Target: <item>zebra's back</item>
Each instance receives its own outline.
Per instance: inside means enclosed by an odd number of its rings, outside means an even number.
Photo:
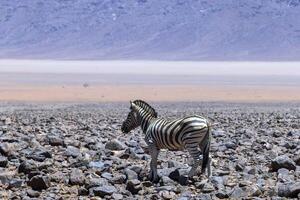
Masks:
[[[200,116],[190,116],[172,121],[168,121],[163,119],[158,119],[153,122],[149,127],[147,133],[146,138],[151,139],[156,145],[160,149],[179,150],[183,150],[186,144],[192,143],[197,144],[201,143],[203,139],[206,135],[208,126],[206,119]]]

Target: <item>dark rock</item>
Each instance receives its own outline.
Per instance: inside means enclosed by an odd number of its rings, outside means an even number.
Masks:
[[[256,174],[256,168],[251,166],[246,166],[244,170],[245,172],[249,174],[254,175]]]
[[[179,181],[180,175],[180,173],[178,169],[176,169],[169,174],[169,178],[175,181]]]
[[[35,151],[27,155],[26,158],[35,160],[36,161],[42,162],[45,161],[46,158],[52,158],[52,156],[49,151],[41,149],[36,149]]]
[[[129,191],[133,194],[137,194],[141,189],[142,191],[142,186],[140,181],[136,179],[132,179],[134,180],[130,180],[127,182],[126,189],[127,190]]]
[[[0,155],[0,167],[6,167],[8,163],[8,161],[6,157]]]
[[[40,192],[30,189],[29,189],[26,191],[28,196],[32,198],[36,198],[40,196]]]
[[[145,187],[150,187],[154,184],[150,181],[144,181],[143,183],[142,181],[142,185]]]
[[[281,168],[285,168],[290,170],[294,170],[296,169],[296,165],[294,161],[290,159],[287,155],[277,156],[273,161],[272,159],[271,165],[271,169],[272,171],[276,171]]]
[[[174,168],[175,167],[176,168],[182,165],[180,164],[182,163],[176,162],[178,161],[169,160],[168,163],[168,168]]]
[[[64,140],[58,136],[54,135],[50,135],[46,138],[48,139],[48,143],[52,146],[64,146],[65,144],[64,145]]]
[[[105,148],[111,150],[124,150],[126,148],[125,144],[124,144],[118,140],[116,139],[113,140],[106,143]]]
[[[95,187],[104,186],[109,184],[107,180],[103,178],[88,177],[87,179],[86,177],[85,183],[85,187],[88,189]]]
[[[238,146],[234,143],[230,141],[231,142],[226,142],[225,145],[226,148],[229,149],[236,149],[237,147]]]
[[[80,154],[80,150],[76,147],[72,146],[68,146],[65,153],[66,156],[70,156],[74,158],[78,157]]]
[[[296,165],[300,166],[300,153],[296,154],[298,155],[295,155],[294,159],[293,159],[296,164]]]
[[[110,182],[113,184],[121,184],[125,183],[126,179],[126,175],[116,175],[114,176],[110,179]]]
[[[90,193],[89,192],[86,188],[82,188],[82,187],[78,189],[78,195],[81,196],[86,196]]]
[[[215,170],[216,175],[221,176],[229,175],[230,173],[230,171],[228,170]]]
[[[50,181],[48,177],[46,176],[38,175],[33,177],[32,177],[28,183],[28,185],[32,187],[33,190],[37,190],[40,191],[44,189],[48,189],[46,188],[50,187]]]
[[[282,133],[278,131],[274,131],[273,133],[273,137],[277,138],[283,136],[283,134]]]
[[[92,190],[95,196],[98,196],[103,198],[107,195],[110,196],[114,193],[118,191],[117,190],[114,186],[106,185],[104,186],[103,186],[92,188]]]
[[[184,175],[180,175],[183,174],[185,173],[183,173],[177,169],[176,169],[169,174],[169,178],[181,184],[182,185],[187,185],[188,181],[188,177]]]
[[[297,198],[300,192],[300,182],[296,183],[290,184],[279,184],[278,187],[278,196],[283,197]]]
[[[85,178],[81,170],[77,169],[72,169],[70,176],[69,183],[72,185],[84,185],[85,181]]]
[[[28,173],[28,179],[30,179],[35,176],[37,175],[41,175],[43,173],[40,171],[30,171],[32,172]]]
[[[229,196],[227,192],[225,190],[221,189],[222,190],[218,190],[215,195],[217,196],[215,197],[219,197],[217,198],[221,199],[229,198]]]
[[[245,167],[246,166],[242,163],[237,163],[235,166],[235,170],[238,171],[243,171]]]
[[[29,174],[30,172],[38,170],[38,167],[35,162],[31,161],[24,161],[19,165],[18,169],[18,173],[22,173]]]

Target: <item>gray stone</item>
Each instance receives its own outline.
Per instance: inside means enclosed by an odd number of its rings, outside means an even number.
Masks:
[[[19,188],[22,187],[22,186],[24,182],[24,180],[20,179],[16,178],[18,179],[11,179],[9,182],[9,184],[7,189],[15,188]]]
[[[69,183],[72,185],[84,185],[85,181],[85,178],[81,170],[79,169],[72,169],[71,174],[70,172],[70,176]]]
[[[95,187],[104,186],[109,184],[107,180],[103,178],[88,177],[87,179],[86,177],[85,183],[85,187],[88,189]]]
[[[122,194],[117,193],[113,193],[112,196],[113,199],[118,200],[122,200],[124,198]]]
[[[80,154],[80,150],[76,147],[72,146],[68,146],[65,153],[66,156],[70,156],[74,158],[78,157]]]
[[[105,148],[111,150],[124,150],[126,148],[125,144],[124,144],[118,140],[116,139],[113,140],[106,143]]]
[[[105,172],[101,174],[101,177],[106,178],[104,179],[110,180],[114,177],[113,176],[111,173]]]
[[[7,156],[11,155],[12,148],[10,144],[8,143],[0,143],[0,154],[5,155],[3,156]]]
[[[215,187],[219,188],[219,189],[224,187],[224,181],[222,176],[212,176],[211,178],[211,182],[214,186]]]
[[[257,197],[261,195],[262,193],[258,186],[254,185],[253,185],[248,188],[249,193],[248,191],[249,196],[253,197]]]
[[[203,193],[210,193],[214,191],[215,190],[212,184],[210,183],[205,183],[201,190]]]
[[[175,199],[176,194],[172,191],[161,191],[160,190],[159,195],[161,198],[166,200]]]
[[[92,188],[92,190],[95,196],[99,196],[103,198],[107,195],[110,196],[114,193],[118,191],[117,190],[114,186],[106,185],[104,186],[103,186]]]
[[[277,171],[278,177],[277,175],[278,179],[277,180],[281,182],[291,182],[292,180],[290,176],[289,175],[289,170],[285,168],[281,168]]]
[[[36,198],[40,196],[40,192],[30,189],[29,189],[26,191],[28,196],[32,198]]]
[[[129,169],[125,169],[124,172],[124,173],[126,176],[127,180],[139,179],[138,178],[138,177],[137,173]]]
[[[162,176],[164,177],[161,177],[160,181],[161,185],[175,185],[176,184],[173,180],[166,176]]]
[[[277,157],[273,160],[272,159],[271,165],[271,169],[272,171],[276,171],[281,168],[285,168],[290,170],[294,170],[296,169],[296,165],[295,162],[286,155],[282,155]]]
[[[99,169],[101,171],[103,171],[109,167],[107,164],[101,161],[91,161],[88,166],[90,167],[88,168],[92,168]]]
[[[246,192],[241,188],[239,187],[234,187],[230,195],[230,198],[233,199],[241,199],[243,197],[247,196]]]
[[[46,138],[48,138],[48,143],[52,146],[64,146],[65,144],[64,145],[64,140],[58,136],[54,135],[50,135]]]
[[[130,180],[127,182],[126,189],[127,190],[129,191],[133,194],[137,194],[141,189],[142,191],[142,186],[140,181],[136,179],[132,179],[134,180]]]
[[[297,198],[300,192],[300,182],[296,183],[290,184],[279,184],[278,187],[278,196],[283,197]]]
[[[112,177],[109,181],[113,184],[121,184],[125,183],[126,179],[126,175],[116,175]]]

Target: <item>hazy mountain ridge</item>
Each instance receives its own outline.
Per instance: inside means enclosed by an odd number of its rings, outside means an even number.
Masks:
[[[181,60],[300,60],[300,0],[258,0],[250,1],[218,0],[214,1],[180,0],[161,1],[155,0],[56,0],[49,1],[36,0],[1,0],[0,5],[0,58],[85,59],[136,59]]]

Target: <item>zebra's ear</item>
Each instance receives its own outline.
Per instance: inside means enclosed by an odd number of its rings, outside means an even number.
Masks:
[[[133,109],[135,104],[131,101],[130,102],[130,109]]]

